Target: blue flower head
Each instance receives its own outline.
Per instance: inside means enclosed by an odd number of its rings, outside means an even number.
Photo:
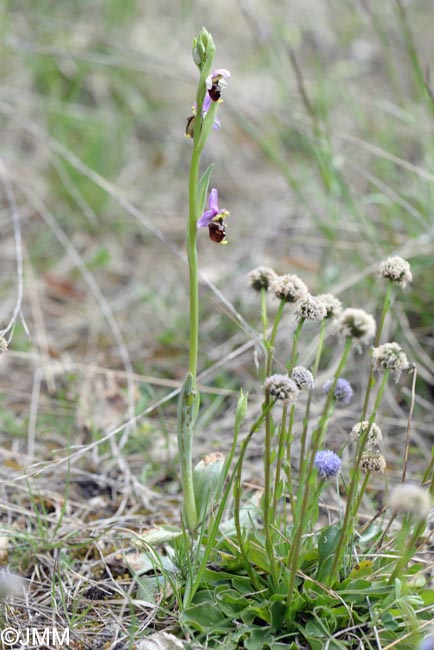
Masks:
[[[334,393],[334,397],[336,406],[341,407],[348,405],[352,399],[354,393],[350,383],[346,379],[342,378],[338,378],[335,386]],[[333,380],[328,380],[324,385],[323,389],[324,393],[328,393],[333,383]]]
[[[332,451],[328,450],[324,450],[322,451],[318,451],[315,456],[314,465],[318,470],[318,474],[321,479],[327,479],[335,477],[339,473],[341,466],[341,460],[337,454]]]
[[[418,647],[418,650],[434,650],[434,635],[430,635],[430,636],[425,637],[421,642]]]

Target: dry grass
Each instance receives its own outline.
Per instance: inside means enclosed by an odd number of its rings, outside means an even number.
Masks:
[[[217,7],[201,2],[109,2],[14,3],[7,8],[3,34],[6,44],[0,99],[2,142],[1,164],[2,290],[1,322],[7,325],[17,306],[16,326],[10,350],[2,356],[0,457],[1,562],[25,576],[28,597],[5,605],[2,617],[9,626],[71,625],[73,648],[128,648],[148,629],[173,625],[171,616],[156,621],[154,609],[140,599],[127,562],[135,555],[134,535],[156,524],[179,521],[180,502],[176,463],[175,400],[187,359],[187,280],[183,241],[190,142],[182,134],[195,89],[195,71],[189,54],[191,39],[203,22],[211,30],[218,47],[217,65],[230,68],[233,75],[221,112],[223,132],[212,136],[206,162],[216,161],[213,181],[219,188],[222,204],[230,210],[230,245],[222,249],[201,238],[202,297],[202,373],[200,377],[204,407],[195,455],[230,444],[234,396],[239,386],[258,392],[254,354],[261,354],[256,331],[259,322],[256,301],[246,288],[246,273],[257,264],[271,264],[279,271],[299,272],[314,291],[332,290],[350,303],[375,310],[380,290],[370,278],[379,260],[391,251],[406,255],[415,263],[417,286],[406,295],[386,329],[403,340],[421,376],[412,431],[411,461],[414,472],[432,445],[433,384],[432,186],[432,117],[416,90],[392,2],[375,16],[365,3],[355,10],[352,3],[291,3],[291,8],[263,0],[255,4],[220,0]],[[391,475],[401,452],[411,390],[406,384],[397,402],[390,394],[382,425],[388,428]],[[429,1],[411,3],[409,10],[424,62],[432,60],[432,42],[423,21],[430,7]],[[247,479],[260,486],[260,446],[252,455]],[[22,256],[23,292],[21,296],[16,251]],[[314,352],[314,342],[305,341],[305,363]],[[315,131],[316,114],[321,117],[325,138]],[[323,176],[313,153],[323,155]],[[381,23],[386,46],[377,38]]]

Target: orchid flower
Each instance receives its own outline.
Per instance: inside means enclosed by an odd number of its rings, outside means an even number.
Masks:
[[[230,214],[226,209],[219,209],[218,202],[218,192],[216,188],[213,188],[210,193],[209,202],[209,209],[203,212],[203,213],[197,222],[197,228],[208,227],[210,239],[216,243],[227,244],[226,235],[226,227],[222,220]]]

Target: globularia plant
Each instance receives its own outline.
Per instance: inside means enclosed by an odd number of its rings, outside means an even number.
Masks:
[[[424,573],[414,557],[422,539],[434,489],[431,474],[424,477],[429,489],[403,482],[372,513],[372,518],[361,517],[361,508],[376,500],[375,493],[384,483],[387,469],[380,422],[383,396],[390,377],[396,380],[411,367],[397,342],[380,342],[394,287],[401,288],[413,280],[408,262],[395,256],[379,264],[379,274],[386,282],[384,302],[378,325],[374,316],[359,308],[343,308],[339,299],[328,293],[313,297],[303,280],[291,272],[280,275],[266,266],[251,270],[247,283],[259,296],[262,343],[265,353],[259,413],[247,429],[247,395],[241,392],[237,405],[231,447],[227,457],[214,452],[193,466],[193,443],[200,403],[196,382],[199,348],[197,235],[201,228],[208,228],[210,241],[225,244],[227,210],[220,207],[217,188],[209,189],[212,166],[200,173],[201,154],[212,130],[221,128],[217,115],[229,72],[225,69],[214,69],[215,46],[211,35],[203,28],[193,45],[193,58],[200,72],[193,114],[188,120],[186,134],[192,138],[187,234],[190,292],[190,346],[189,369],[178,400],[178,439],[183,499],[182,528],[158,531],[144,537],[161,578],[141,578],[142,588],[163,586],[164,578],[171,586],[165,607],[177,610],[182,629],[210,647],[261,649],[272,648],[413,648],[420,638],[417,622],[429,618],[426,607],[433,593],[424,589]],[[263,473],[259,490],[251,492],[243,486],[243,469],[252,439],[263,437]],[[368,377],[358,376],[356,390],[343,375],[351,372],[353,355],[367,354],[373,344]],[[336,334],[338,343],[328,368],[323,367],[324,341]],[[354,418],[344,438],[337,436],[342,414]],[[285,343],[283,363],[276,365],[275,348],[280,335]],[[313,358],[307,357],[302,338],[314,339],[318,341]],[[269,320],[269,297],[276,301],[275,317]],[[283,319],[284,313],[292,314],[292,331]],[[155,543],[171,542],[161,553]]]

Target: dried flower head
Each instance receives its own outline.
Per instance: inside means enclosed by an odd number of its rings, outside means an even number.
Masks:
[[[295,366],[292,371],[291,375],[299,390],[310,391],[314,389],[315,383],[314,378],[311,372],[307,369],[302,366]]]
[[[368,450],[362,454],[360,462],[360,466],[362,471],[366,473],[371,472],[380,473],[384,473],[386,466],[386,461],[384,457],[380,452],[376,451]]]
[[[254,269],[250,272],[248,276],[249,282],[249,286],[256,291],[261,291],[262,288],[268,291],[270,285],[277,277],[277,275],[273,269],[263,266],[261,266]]]
[[[314,463],[315,466],[318,470],[318,474],[321,479],[326,479],[335,477],[339,473],[341,466],[341,460],[337,454],[332,451],[328,450],[323,450],[317,452],[315,456]]]
[[[289,403],[294,403],[298,396],[299,390],[294,380],[287,375],[279,374],[275,374],[265,378],[264,387],[272,398]]]
[[[308,293],[299,300],[296,307],[296,316],[300,321],[301,319],[315,321],[321,321],[325,319],[327,315],[327,310],[323,301]]]
[[[409,367],[409,363],[407,358],[401,347],[395,341],[390,343],[387,343],[373,349],[372,357],[373,367],[376,370],[390,370],[396,381],[398,381],[403,370],[407,370]]]
[[[411,484],[401,484],[394,487],[390,496],[390,506],[393,513],[398,514],[411,515],[418,519],[425,519],[428,515],[432,505],[432,499],[428,491],[417,485]]]
[[[7,351],[8,345],[6,338],[4,336],[0,335],[0,353]]]
[[[412,282],[412,275],[409,262],[398,256],[390,257],[380,263],[379,268],[379,276],[398,284],[405,289],[406,284]]]
[[[326,308],[327,313],[326,318],[335,318],[339,316],[342,311],[342,304],[340,300],[332,294],[328,293],[324,294],[321,294],[316,297],[323,302]]]
[[[370,424],[368,420],[365,420],[354,425],[351,431],[350,435],[352,440],[357,441],[363,438],[367,435],[367,439],[365,444],[367,449],[371,448],[377,445],[381,442],[382,438],[382,432],[379,426],[374,423]],[[369,428],[369,434],[367,432]]]
[[[335,387],[333,395],[335,401],[336,407],[344,407],[350,403],[354,394],[353,390],[350,383],[346,379],[342,378],[338,378]],[[329,380],[324,384],[323,391],[324,393],[328,393],[333,383],[333,380]]]
[[[350,337],[357,340],[358,343],[362,345],[368,345],[374,337],[376,332],[376,323],[373,316],[361,309],[347,308],[342,311],[336,322],[337,331],[341,336],[346,338]]]
[[[297,302],[298,300],[308,293],[307,287],[301,279],[296,274],[284,274],[286,275],[277,276],[270,285],[270,289],[276,296],[276,297],[289,303]]]

